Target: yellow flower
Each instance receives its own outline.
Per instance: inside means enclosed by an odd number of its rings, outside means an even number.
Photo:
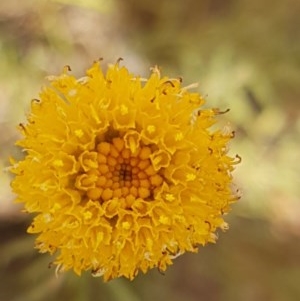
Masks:
[[[15,175],[12,185],[18,201],[24,203],[25,211],[37,214],[27,232],[37,234],[36,247],[42,252],[56,253],[54,262],[60,271],[72,269],[80,275],[82,271],[89,270],[96,276],[103,276],[105,281],[122,276],[133,279],[141,269],[144,273],[155,266],[163,272],[174,258],[188,251],[197,252],[198,246],[215,241],[217,228],[225,229],[227,225],[222,217],[237,198],[231,188],[233,166],[239,161],[227,155],[227,145],[233,134],[227,131],[209,130],[220,112],[215,109],[201,109],[204,99],[197,93],[192,93],[181,85],[181,80],[161,76],[157,67],[153,68],[150,77],[146,80],[131,74],[117,63],[108,67],[106,74],[101,73],[100,63],[96,62],[87,72],[87,77],[77,79],[70,74],[67,66],[59,77],[50,76],[51,85],[40,92],[40,100],[33,99],[27,125],[19,125],[24,138],[16,143],[26,151],[25,159],[12,162],[11,170]]]

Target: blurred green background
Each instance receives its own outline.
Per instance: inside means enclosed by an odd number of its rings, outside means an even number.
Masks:
[[[300,127],[300,0],[256,0],[163,0],[159,1],[117,0],[46,1],[38,0],[10,0],[0,2],[0,168],[0,301],[76,300],[136,301],[140,300],[207,301],[229,300],[258,301],[268,300],[279,301],[300,300]],[[34,237],[25,233],[29,220],[14,202],[9,186],[10,176],[6,169],[9,155],[16,155],[19,151],[14,146],[14,142],[19,136],[15,125],[25,121],[31,99],[37,96],[47,74],[58,74],[67,63],[76,76],[82,76],[92,62],[100,57],[104,58],[104,65],[123,57],[124,63],[132,72],[147,76],[152,65],[159,64],[163,73],[171,77],[182,76],[186,85],[199,81],[198,91],[207,97],[207,107],[231,108],[230,112],[220,117],[220,124],[229,124],[236,132],[236,138],[231,144],[231,155],[239,154],[243,160],[234,173],[235,181],[243,192],[243,197],[227,218],[231,229],[226,233],[220,233],[218,243],[201,248],[198,254],[184,254],[162,276],[156,269],[139,276],[132,282],[122,279],[114,280],[107,284],[87,273],[80,278],[69,272],[56,279],[53,268],[48,268],[51,256],[38,254],[33,248]]]

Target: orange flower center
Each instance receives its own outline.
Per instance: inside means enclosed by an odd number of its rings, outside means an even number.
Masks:
[[[81,167],[81,171],[76,178],[75,186],[83,192],[87,199],[96,200],[103,202],[107,201],[113,198],[129,198],[133,200],[137,198],[150,199],[153,195],[153,191],[162,184],[163,180],[162,176],[154,168],[150,159],[152,152],[151,147],[142,145],[134,149],[134,154],[126,145],[124,139],[120,137],[114,137],[111,142],[100,142],[97,146],[94,152],[85,151],[80,155],[79,160]]]

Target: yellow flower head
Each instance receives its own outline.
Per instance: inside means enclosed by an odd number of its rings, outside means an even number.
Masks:
[[[48,252],[56,255],[54,263],[61,270],[73,269],[78,274],[85,270],[91,270],[94,276],[103,276],[105,281],[122,276],[133,279],[140,270],[145,272],[155,266],[163,272],[175,257],[187,251],[196,252],[199,245],[215,241],[217,228],[227,228],[222,215],[229,211],[229,205],[237,199],[231,188],[233,166],[237,160],[227,155],[227,144],[233,133],[209,130],[219,112],[215,109],[202,109],[203,99],[198,93],[191,93],[181,85],[181,80],[161,76],[158,68],[153,68],[149,79],[145,80],[131,74],[118,64],[109,66],[105,75],[101,70],[98,61],[87,71],[87,77],[77,79],[70,74],[67,66],[59,77],[50,77],[51,85],[43,89],[38,100],[33,100],[27,124],[19,126],[24,138],[16,143],[26,151],[26,157],[18,162],[12,161],[11,171],[16,175],[11,185],[17,196],[17,201],[24,203],[26,211],[37,215],[28,229],[28,233],[37,233],[36,246],[42,252]]]

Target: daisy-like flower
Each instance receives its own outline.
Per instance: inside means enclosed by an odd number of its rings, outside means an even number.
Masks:
[[[238,159],[227,155],[229,141],[233,136],[229,130],[210,130],[220,112],[216,109],[202,109],[204,99],[197,93],[192,93],[181,85],[181,80],[161,76],[157,67],[153,68],[150,77],[146,80],[132,74],[118,63],[110,66],[105,74],[101,71],[100,62],[95,62],[84,78],[77,79],[69,73],[69,67],[65,67],[63,73],[57,77],[49,77],[51,85],[43,89],[38,100],[33,99],[27,125],[19,125],[24,138],[16,142],[26,153],[25,158],[17,162],[12,160],[11,171],[16,175],[11,184],[19,202],[23,202],[26,212],[37,214],[27,232],[37,234],[36,246],[40,251],[55,254],[54,262],[60,271],[72,269],[80,275],[82,271],[89,270],[96,276],[103,276],[105,281],[122,276],[133,279],[140,270],[144,272],[155,267],[164,272],[174,258],[186,252],[197,252],[199,246],[216,240],[215,230],[228,228],[222,216],[230,210],[230,205],[238,198],[232,190],[232,170]]]

